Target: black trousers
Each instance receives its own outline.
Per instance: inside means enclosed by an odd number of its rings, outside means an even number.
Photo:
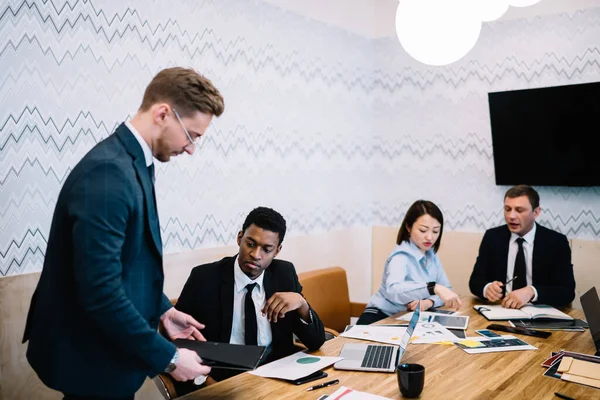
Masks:
[[[128,396],[124,397],[119,397],[115,398],[113,397],[109,398],[105,397],[90,396],[70,395],[72,394],[63,393],[64,396],[63,400],[134,400],[135,395]]]
[[[358,320],[356,325],[368,325],[386,318],[389,316],[378,309],[373,307],[369,307],[365,309],[365,310]]]

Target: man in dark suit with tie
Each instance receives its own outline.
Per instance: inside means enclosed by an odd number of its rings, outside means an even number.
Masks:
[[[480,246],[478,257],[469,281],[470,290],[474,295],[494,302],[502,300],[502,305],[507,308],[519,308],[529,302],[559,306],[565,306],[573,300],[575,295],[575,283],[571,258],[571,250],[566,236],[537,224],[534,220],[540,215],[539,194],[529,185],[519,185],[508,189],[504,199],[504,214],[506,225],[490,229],[485,233]]]
[[[158,73],[147,87],[139,110],[131,120],[119,126],[113,134],[98,144],[73,168],[59,194],[53,218],[41,277],[32,299],[23,341],[29,341],[27,356],[29,363],[47,386],[64,393],[65,399],[132,399],[146,377],[168,371],[176,380],[188,380],[210,371],[193,351],[179,350],[156,330],[161,320],[170,339],[185,337],[205,340],[199,330],[205,327],[190,316],[175,309],[163,292],[162,245],[154,192],[154,157],[165,163],[174,155],[194,152],[195,142],[205,131],[214,115],[218,116],[225,110],[222,96],[209,80],[191,69],[169,68]]]
[[[269,351],[268,361],[287,356],[296,350],[293,343],[293,334],[310,350],[317,350],[325,341],[324,327],[317,314],[302,295],[302,289],[293,264],[286,261],[274,259],[281,249],[286,230],[286,222],[278,212],[269,208],[259,207],[249,213],[237,238],[239,253],[216,262],[195,267],[192,271],[176,304],[176,308],[202,321],[206,326],[203,333],[208,341],[267,346]],[[226,372],[215,369],[211,374],[217,381],[232,375]],[[178,395],[195,389],[188,383],[178,386]]]

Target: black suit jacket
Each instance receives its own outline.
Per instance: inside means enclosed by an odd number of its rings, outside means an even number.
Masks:
[[[571,250],[566,236],[542,226],[536,223],[536,229],[532,259],[532,285],[536,288],[538,295],[537,303],[558,306],[564,306],[572,302],[575,296],[575,283],[571,258]],[[478,257],[469,281],[470,291],[476,296],[483,298],[483,290],[486,284],[493,281],[506,282],[509,242],[511,234],[506,224],[486,231],[481,243]]]
[[[234,256],[225,258],[216,262],[195,267],[192,271],[176,304],[176,308],[183,312],[187,313],[206,326],[202,333],[208,341],[229,343],[232,327],[234,290]],[[293,311],[286,314],[285,318],[279,319],[277,323],[271,322],[272,336],[272,349],[268,361],[277,359],[290,354],[297,350],[293,344],[293,333],[309,350],[315,350],[321,347],[325,340],[324,327],[316,312],[311,308],[313,319],[312,323],[307,325],[301,321],[297,311]],[[301,293],[302,289],[293,264],[286,261],[274,259],[269,267],[265,270],[263,283],[267,300],[276,292],[294,292]],[[217,379],[227,376],[216,369],[210,374]]]
[[[41,277],[32,299],[23,341],[29,340],[27,355],[28,361],[44,383],[55,390],[83,396],[121,397],[134,394],[148,375],[155,375],[167,366],[175,351],[175,346],[157,333],[159,318],[171,305],[163,292],[162,246],[152,184],[141,147],[127,127],[122,123],[115,133],[96,145],[72,170],[60,192],[54,213]]]

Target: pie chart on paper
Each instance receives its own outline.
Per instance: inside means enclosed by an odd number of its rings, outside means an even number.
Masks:
[[[296,362],[300,364],[312,364],[320,361],[320,358],[314,357],[303,357],[296,360]]]

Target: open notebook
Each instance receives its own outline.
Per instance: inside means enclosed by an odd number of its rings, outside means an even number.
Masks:
[[[517,320],[540,319],[572,320],[573,318],[557,309],[547,305],[528,305],[524,306],[520,309],[509,309],[505,308],[500,305],[475,305],[474,308],[476,310],[486,318],[489,320]]]

